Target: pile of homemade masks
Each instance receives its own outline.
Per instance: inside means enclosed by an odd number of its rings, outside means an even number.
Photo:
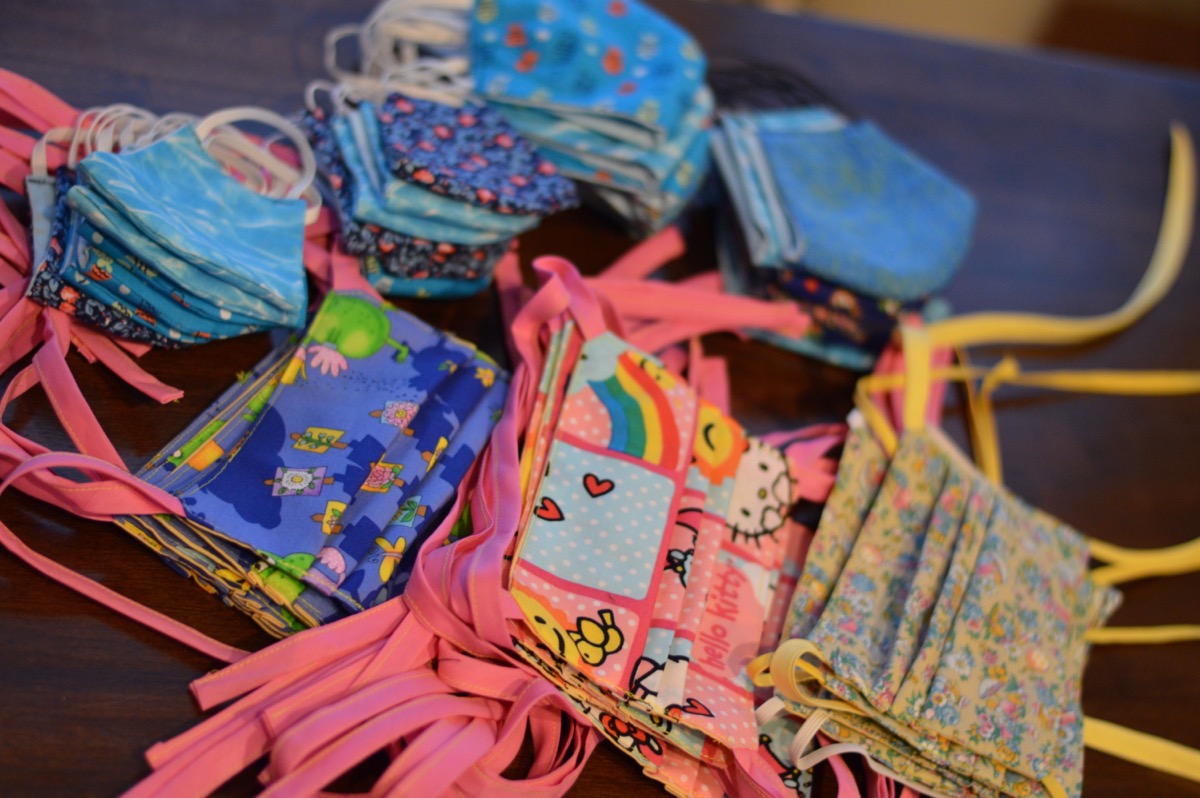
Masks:
[[[275,350],[148,463],[138,476],[180,498],[187,515],[125,516],[117,522],[182,572],[277,635],[321,624],[379,603],[403,591],[417,549],[445,515],[502,411],[507,389],[507,375],[474,347],[362,293],[328,294],[302,339]]]
[[[770,680],[789,711],[811,720],[804,725],[808,740],[819,730],[869,756],[875,767],[922,791],[948,796],[1079,795],[1082,775],[1081,679],[1087,650],[1084,634],[1105,621],[1120,600],[1114,589],[1097,586],[1089,577],[1087,543],[1076,531],[1029,506],[980,474],[938,430],[906,431],[891,458],[865,429],[853,428],[848,438],[838,475],[807,558],[786,628],[786,641],[770,658]]]
[[[774,593],[786,557],[797,555],[791,536],[798,527],[784,522],[793,496],[789,465],[781,451],[752,436],[652,358],[608,332],[584,341],[570,322],[553,336],[522,458],[524,512],[514,552],[510,589],[524,617],[512,630],[517,650],[563,691],[604,734],[636,760],[648,774],[683,794],[722,794],[721,779],[739,766],[756,768],[781,792],[777,763],[764,747],[755,715],[754,690],[744,666],[779,629],[768,629]],[[783,752],[799,724],[786,716],[775,721]],[[789,771],[795,790],[808,780]]]
[[[705,59],[696,41],[669,20],[635,0],[593,0],[569,5],[547,0],[485,0],[475,5],[468,28],[470,68],[477,92],[505,114],[565,174],[585,186],[585,198],[616,214],[635,234],[647,234],[673,222],[697,192],[708,170],[708,135],[713,107],[712,94],[704,84]]]
[[[851,119],[823,104],[800,108],[723,112],[713,134],[713,153],[738,222],[722,219],[718,232],[718,256],[728,291],[798,302],[814,321],[805,337],[795,339],[763,332],[771,342],[851,369],[869,370],[903,315],[937,311],[928,301],[953,277],[969,245],[975,217],[975,200],[963,189],[868,121]]]
[[[383,294],[447,298],[475,294],[487,287],[495,264],[512,248],[515,237],[539,224],[541,217],[578,204],[574,186],[536,152],[505,119],[493,110],[467,101],[457,106],[398,93],[384,93],[377,102],[364,99],[349,105],[339,102],[339,111],[308,110],[301,123],[314,148],[320,170],[335,197],[344,249],[360,259],[364,276]]]
[[[259,109],[231,109],[199,121],[179,114],[158,118],[123,105],[83,113],[74,130],[52,131],[44,141],[70,139],[69,162],[50,177],[41,158],[27,184],[34,220],[34,266],[28,296],[119,337],[168,348],[220,339],[274,327],[300,328],[304,323],[307,293],[303,256],[305,226],[320,204],[308,187],[315,171],[312,153],[300,133],[284,119]],[[291,138],[303,169],[298,171],[237,131],[230,122],[247,119],[275,125]],[[279,179],[263,184],[271,173]]]

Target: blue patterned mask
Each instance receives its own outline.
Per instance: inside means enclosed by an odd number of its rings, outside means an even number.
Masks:
[[[64,171],[57,182],[59,196],[46,257],[31,281],[29,295],[121,336],[167,346],[225,338],[272,326],[300,327],[308,300],[302,256],[306,209],[303,200],[271,198],[251,191],[231,177],[203,150],[192,126],[186,126],[142,149],[115,154],[97,151],[80,162],[76,179]]]
[[[975,203],[969,193],[868,122],[852,121],[826,108],[818,107],[723,114],[714,134],[714,155],[736,212],[742,246],[733,235],[725,235],[722,258],[736,291],[794,298],[814,317],[813,331],[806,339],[782,343],[792,348],[853,368],[869,369],[903,312],[920,312],[928,299],[948,282],[965,256],[974,225]]]
[[[448,298],[472,295],[484,289],[490,282],[492,269],[511,246],[510,240],[480,245],[457,244],[404,233],[359,221],[354,215],[355,199],[354,176],[343,159],[331,125],[322,112],[309,112],[302,117],[300,124],[311,144],[321,173],[329,185],[340,224],[342,245],[347,252],[360,258],[362,272],[375,289],[387,295]]]
[[[442,519],[501,412],[507,389],[507,375],[470,345],[431,328],[404,313],[357,294],[333,294],[327,297],[301,342],[274,354],[244,382],[238,384],[149,463],[141,477],[181,498],[188,519],[166,516],[128,521],[187,562],[233,562],[255,590],[244,589],[232,603],[262,605],[267,596],[284,611],[257,609],[255,616],[293,617],[308,626],[374,605],[404,589],[416,550]],[[205,584],[221,584],[220,574],[206,573]]]
[[[550,0],[480,0],[473,11],[469,33],[471,69],[478,90],[492,102],[545,109],[595,131],[648,149],[663,145],[677,129],[704,80],[705,58],[693,38],[665,17],[636,0],[585,0],[568,4]]]

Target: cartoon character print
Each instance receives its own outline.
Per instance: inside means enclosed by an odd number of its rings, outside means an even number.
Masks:
[[[163,469],[169,472],[185,464],[197,470],[203,470],[217,461],[224,453],[224,449],[213,440],[227,423],[218,419],[211,422],[169,455]]]
[[[811,781],[811,776],[802,771],[792,763],[783,760],[776,754],[772,744],[773,740],[772,736],[765,733],[759,733],[760,753],[774,765],[776,774],[787,789],[794,791],[798,798],[808,798]]]
[[[396,350],[394,358],[397,362],[405,362],[409,353],[408,346],[390,338],[391,330],[390,320],[384,310],[370,301],[348,294],[330,293],[311,327],[306,344],[298,349],[296,357],[303,363],[319,369],[322,374],[336,377],[348,368],[348,359],[365,359],[375,354],[389,344]]]
[[[645,730],[625,720],[607,712],[600,712],[599,719],[601,728],[611,740],[625,750],[647,758],[651,755],[662,757],[663,751],[660,741]]]
[[[339,439],[346,433],[340,430],[318,427],[309,427],[302,433],[291,433],[290,437],[294,442],[293,448],[298,450],[321,454],[327,453],[331,448],[344,449],[348,445]]]
[[[405,500],[389,522],[388,526],[398,526],[414,527],[418,520],[425,518],[429,511],[429,507],[421,503],[421,495],[416,495]]]
[[[578,618],[576,622],[577,630],[568,632],[583,661],[592,666],[599,666],[611,655],[621,650],[624,644],[624,636],[615,622],[613,612],[608,609],[603,609],[598,612],[599,621],[584,617]]]
[[[552,652],[574,666],[584,663],[593,666],[602,665],[609,657],[622,649],[625,641],[624,634],[616,624],[612,610],[608,609],[599,610],[598,619],[582,616],[576,618],[574,630],[568,627],[569,622],[565,613],[546,607],[538,598],[514,585],[512,595],[528,621],[531,629]]]
[[[702,400],[699,405],[693,451],[693,463],[700,471],[704,477],[715,485],[737,474],[741,453],[746,449],[746,436],[740,425],[735,422],[710,403]]]
[[[695,552],[695,545],[699,535],[699,530],[695,525],[699,520],[702,509],[698,507],[686,507],[679,510],[676,520],[676,526],[685,528],[692,533],[692,546],[686,549],[674,548],[668,550],[665,559],[663,570],[674,573],[679,579],[682,587],[686,588],[692,560]]]
[[[421,457],[426,463],[426,474],[432,469],[446,449],[448,445],[448,440],[444,436],[440,436],[433,450],[421,452]]]
[[[754,541],[759,544],[762,537],[771,536],[782,527],[791,503],[791,481],[785,456],[777,449],[756,438],[751,438],[738,465],[731,504],[726,519],[734,542],[740,536],[748,542]]]
[[[661,679],[665,671],[665,662],[659,662],[651,657],[644,655],[637,660],[632,670],[629,683],[629,694],[639,699],[645,699],[658,696]],[[668,655],[667,662],[685,663],[689,662],[688,656],[682,655]],[[647,712],[653,711],[653,707],[647,706]]]
[[[529,627],[543,644],[554,654],[572,665],[577,665],[583,660],[566,626],[567,620],[565,613],[545,607],[538,598],[514,585],[511,591],[512,595],[528,622]]]
[[[371,465],[371,469],[360,489],[366,491],[380,493],[385,493],[393,487],[402,487],[407,482],[399,476],[404,467],[402,464],[387,463],[381,459]]]
[[[283,466],[276,469],[274,479],[265,480],[265,484],[272,487],[271,495],[275,497],[294,496],[319,496],[325,485],[333,484],[335,480],[333,476],[326,476],[326,467],[296,468]]]
[[[407,541],[403,538],[399,538],[394,545],[384,537],[376,537],[375,542],[380,551],[377,555],[370,558],[372,562],[379,559],[379,577],[381,582],[385,584],[390,581],[407,548]]]
[[[685,550],[679,549],[672,549],[668,550],[663,570],[672,572],[678,576],[681,586],[687,588],[687,578],[691,561],[694,554],[694,547]]]

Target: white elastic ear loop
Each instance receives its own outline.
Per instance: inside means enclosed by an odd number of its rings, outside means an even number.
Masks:
[[[389,89],[414,97],[457,107],[462,105],[466,98],[473,92],[474,84],[469,72],[469,62],[464,58],[424,59],[393,69],[382,76],[382,80]]]
[[[204,143],[206,151],[228,172],[236,173],[241,183],[247,188],[258,193],[277,198],[281,197],[287,188],[286,177],[272,182],[265,173],[266,170],[262,158],[250,152],[257,149],[253,143],[245,140],[240,133],[217,130]]]
[[[196,124],[196,133],[202,143],[218,128],[240,121],[250,121],[273,127],[287,137],[294,147],[300,159],[301,170],[289,191],[283,195],[288,198],[298,198],[313,183],[316,173],[316,161],[310,145],[302,132],[291,122],[279,114],[266,109],[250,106],[241,106],[214,112]],[[281,168],[277,171],[271,166],[263,165],[272,173],[281,177],[295,173],[293,168],[269,153],[264,153]],[[264,152],[260,148],[254,147],[260,152]]]
[[[47,178],[49,174],[47,154],[46,150],[49,144],[62,144],[72,142],[76,133],[75,126],[52,128],[44,133],[35,144],[31,153],[30,164],[32,176],[39,178]]]
[[[422,46],[465,48],[469,22],[467,17],[472,6],[472,0],[385,0],[368,17],[361,28],[360,43],[363,54],[363,71],[369,74],[380,74],[398,66],[418,60]]]
[[[831,714],[827,709],[817,708],[804,722],[789,745],[789,756],[794,763],[801,761],[816,735],[826,720],[830,718]]]
[[[193,125],[199,120],[195,115],[179,112],[172,112],[159,117],[153,124],[133,141],[126,149],[139,149],[169,136],[185,126]]]
[[[125,130],[142,125],[149,127],[158,117],[145,109],[126,104],[115,104],[104,109],[98,114],[88,132],[85,143],[90,152],[113,152],[119,149]]]
[[[338,64],[337,55],[337,46],[342,40],[353,37],[360,42],[360,59],[364,59],[364,55],[361,51],[361,26],[352,24],[333,27],[327,32],[324,39],[324,65],[326,70],[332,77],[340,79],[355,76],[357,72],[344,69]]]
[[[314,185],[316,170],[315,156],[304,134],[291,122],[277,113],[257,107],[243,106],[218,111],[201,120],[196,126],[196,132],[202,143],[209,139],[217,128],[230,126],[232,132],[220,135],[222,144],[236,150],[239,155],[249,159],[274,176],[291,185],[281,196],[302,199],[306,204],[305,223],[310,224],[316,221],[321,209],[321,197]],[[257,146],[242,134],[231,127],[235,121],[251,121],[273,127],[292,143],[300,159],[301,170],[298,174],[293,167],[266,150]]]

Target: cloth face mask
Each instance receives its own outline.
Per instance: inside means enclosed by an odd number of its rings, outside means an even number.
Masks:
[[[578,201],[573,184],[562,176],[501,113],[488,106],[467,102],[458,108],[394,93],[376,109],[384,158],[389,172],[438,194],[501,213],[544,216],[577,206]]]
[[[132,229],[158,246],[163,253],[160,258],[142,258],[155,267],[173,255],[237,291],[261,299],[298,324],[303,315],[307,298],[302,258],[305,206],[302,200],[270,198],[249,190],[224,172],[202,148],[193,129],[188,126],[142,149],[118,154],[95,152],[79,163],[80,185],[72,191],[93,193],[95,202],[113,209],[108,218],[114,226],[113,237],[122,241],[124,231]]]
[[[51,237],[28,289],[30,297],[65,311],[121,337],[167,347],[231,337],[273,326],[301,326],[307,290],[300,255],[304,224],[304,202],[261,196],[228,177],[200,146],[192,128],[185,127],[141,150],[113,154],[99,151],[80,162],[78,179],[64,168],[56,176],[57,198]],[[204,242],[236,214],[236,234],[222,234],[219,247]]]
[[[307,112],[299,122],[313,148],[320,172],[329,183],[340,222],[343,245],[347,252],[360,257],[363,274],[377,290],[388,295],[448,298],[476,294],[490,283],[492,269],[512,245],[507,241],[485,245],[464,245],[411,236],[372,225],[364,225],[353,216],[353,178],[342,159],[331,128],[323,113]]]
[[[740,428],[648,357],[608,333],[580,344],[567,329],[555,342],[556,355],[543,378],[549,398],[532,441],[541,454],[528,452],[527,514],[514,558],[511,589],[526,619],[515,633],[523,651],[564,690],[594,709],[597,726],[645,765],[660,767],[667,750],[678,750],[698,758],[713,741],[726,747],[757,751],[759,743],[753,713],[753,688],[741,671],[757,649],[786,541],[776,540],[791,496],[787,462],[779,451],[745,435]]]
[[[704,79],[705,59],[696,42],[674,23],[636,0],[603,3],[593,0],[571,7],[551,0],[485,0],[476,4],[470,21],[469,42],[472,75],[479,90],[492,102],[543,108],[593,130],[647,148],[658,147],[673,134]]]
[[[822,728],[836,739],[861,743],[885,768],[943,794],[973,794],[975,790],[1041,792],[1044,782],[1078,795],[1082,761],[1081,677],[1086,653],[1085,631],[1103,623],[1115,608],[1119,594],[1089,581],[1086,543],[1078,533],[1024,504],[980,475],[935,432],[907,433],[891,462],[862,429],[853,433],[794,600],[788,632],[820,671],[816,680],[799,679],[782,691],[796,712],[807,716],[831,694],[840,700]]]
[[[306,622],[324,622],[331,607],[344,614],[368,607],[402,591],[415,550],[444,515],[500,413],[507,390],[507,375],[471,346],[439,332],[401,312],[355,294],[329,295],[300,344],[272,358],[270,365],[221,400],[225,405],[201,418],[150,462],[142,477],[179,497],[189,517],[155,516],[160,532],[182,527],[180,540],[223,539],[227,543],[213,560],[229,559],[223,550],[232,545],[256,559],[246,579],[291,601],[284,608]],[[314,591],[333,600],[309,602]]]

